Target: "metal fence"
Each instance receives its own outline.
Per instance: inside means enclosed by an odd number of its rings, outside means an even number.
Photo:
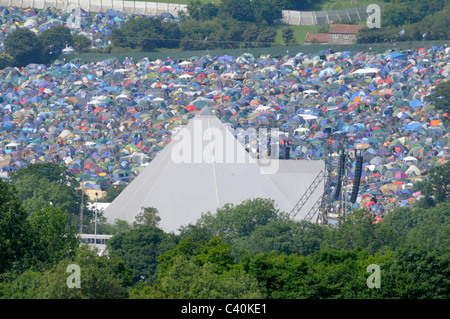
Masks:
[[[158,15],[165,12],[169,12],[176,17],[178,16],[178,12],[186,10],[187,5],[181,4],[173,4],[153,2],[137,1],[105,0],[0,0],[0,6],[7,7],[16,6],[22,8],[44,9],[48,7],[52,7],[61,10],[70,11],[78,7],[89,12],[104,12],[110,9],[120,11],[124,13],[151,15]]]
[[[329,24],[331,20],[334,22],[349,21],[364,21],[368,19],[368,14],[365,7],[361,8],[355,8],[343,10],[315,11],[299,11],[283,10],[283,18],[278,22],[290,25],[303,25],[307,26],[316,25],[322,25]]]
[[[4,7],[16,6],[22,8],[28,8],[43,9],[49,7],[53,7],[60,10],[71,10],[78,7],[90,12],[104,12],[110,9],[120,11],[124,13],[151,15],[158,15],[165,12],[171,13],[174,17],[178,17],[178,12],[187,10],[187,5],[183,4],[173,4],[153,2],[139,1],[103,0],[0,0],[0,5]],[[365,7],[342,10],[318,11],[302,11],[282,10],[283,18],[277,22],[290,25],[303,25],[308,26],[329,24],[330,21],[336,22],[347,21],[360,21],[367,20],[368,14]]]

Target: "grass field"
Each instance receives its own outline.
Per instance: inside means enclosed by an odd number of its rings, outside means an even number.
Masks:
[[[257,57],[263,54],[269,54],[273,56],[284,56],[288,50],[290,55],[294,55],[299,52],[308,53],[316,53],[321,50],[328,49],[330,45],[311,45],[281,46],[274,46],[276,47],[243,49],[226,49],[194,51],[170,51],[148,52],[128,52],[121,54],[107,54],[91,53],[67,55],[65,60],[70,61],[74,59],[79,59],[87,63],[94,62],[111,58],[117,58],[132,57],[136,61],[147,56],[150,60],[161,59],[165,59],[169,56],[173,59],[189,59],[193,57],[200,57],[206,54],[214,56],[230,55],[236,57],[248,52]],[[332,49],[337,52],[347,50],[354,53],[359,52],[378,52],[382,53],[390,49],[418,49],[423,47],[428,48],[432,46],[442,46],[449,42],[445,40],[436,40],[431,41],[399,42],[394,43],[381,43],[342,45],[333,45]]]
[[[313,11],[336,10],[341,10],[345,9],[354,8],[366,7],[371,4],[376,4],[381,5],[387,2],[383,0],[320,0],[318,1],[313,1],[313,5],[312,9]]]
[[[276,42],[283,44],[284,44],[284,42],[282,38],[282,30],[286,28],[290,28],[294,30],[294,35],[298,44],[304,44],[304,41],[308,32],[313,33],[317,33],[321,27],[322,26],[306,26],[284,25],[275,25],[277,32]]]

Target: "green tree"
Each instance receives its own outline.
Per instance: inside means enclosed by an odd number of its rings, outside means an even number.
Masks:
[[[187,6],[187,10],[189,17],[189,18],[197,20],[210,20],[214,18],[218,15],[219,11],[219,7],[215,4],[211,2],[207,3],[202,3],[201,1],[197,0],[191,0]]]
[[[214,264],[217,273],[221,274],[231,269],[232,265],[234,264],[234,260],[231,254],[232,249],[220,238],[211,238],[211,240],[205,244],[200,246],[195,255],[192,259],[198,261],[200,265],[208,263]]]
[[[255,22],[255,16],[252,4],[250,0],[221,0],[220,9],[220,14],[225,18],[229,17],[238,21]]]
[[[180,37],[181,31],[178,23],[165,22],[167,23],[162,23],[162,33],[164,34],[164,38],[161,43],[160,47],[171,49],[172,48],[179,48],[180,44],[181,36]]]
[[[143,211],[136,215],[134,224],[133,225],[134,227],[138,227],[142,225],[157,226],[161,219],[158,214],[159,214],[158,210],[156,208],[150,207],[142,207]]]
[[[450,13],[450,5],[446,5],[443,10],[436,12],[432,15],[426,16],[420,23],[420,27],[422,32],[427,30],[427,39],[431,39],[442,40],[448,39],[450,35],[450,28],[448,22],[447,24],[448,17]]]
[[[39,35],[39,39],[40,39],[43,46],[44,53],[48,59],[56,56],[67,46],[73,46],[73,38],[71,34],[69,29],[63,26],[57,26],[51,28],[44,31]]]
[[[427,16],[431,16],[435,13],[444,9],[446,1],[438,0],[423,1],[411,0],[404,1],[397,1],[393,3],[383,6],[382,11],[383,18],[382,22],[384,26],[393,26],[397,27],[415,23],[419,22]]]
[[[125,36],[123,31],[119,28],[113,28],[111,31],[110,37],[109,37],[112,44],[116,47],[125,47],[129,46],[127,39]]]
[[[110,186],[106,191],[106,195],[102,198],[97,201],[99,202],[110,203],[124,190],[126,186],[121,186],[113,185],[115,186]]]
[[[167,234],[160,229],[154,226],[144,225],[126,232],[123,232],[113,236],[107,243],[107,248],[111,255],[115,255],[119,257],[132,272],[132,278],[134,283],[144,281],[149,284],[153,284],[157,277],[157,267],[159,263],[158,257],[167,251],[174,248],[177,244],[178,239],[174,234]]]
[[[146,286],[136,286],[131,292],[130,298],[161,299],[256,299],[263,297],[257,282],[254,278],[238,268],[234,268],[222,274],[217,273],[214,264],[208,263],[201,265],[192,260],[179,256],[174,260],[172,265],[162,277],[158,278],[158,282],[154,287]]]
[[[299,297],[292,290],[294,286],[298,284],[303,276],[307,273],[309,266],[308,260],[302,256],[279,254],[275,252],[253,255],[246,255],[242,257],[239,264],[245,272],[256,278],[264,294],[264,298],[271,299],[283,298],[290,299]]]
[[[358,248],[367,249],[369,252],[374,253],[383,247],[387,241],[389,241],[388,237],[392,234],[388,232],[378,232],[373,218],[367,215],[367,214],[363,209],[353,211],[350,215],[346,217],[346,220],[342,222],[336,227],[330,229],[330,231],[325,232],[325,237],[323,242],[321,248],[325,249],[348,250],[352,250]]]
[[[52,206],[49,206],[43,209],[34,211],[29,218],[30,230],[32,234],[31,249],[32,255],[27,257],[35,267],[43,266],[41,267],[51,266],[64,258],[71,256],[79,245],[79,240],[77,236],[77,230],[73,227],[68,227],[68,215],[59,209]]]
[[[396,27],[411,23],[416,20],[412,7],[406,4],[391,4],[385,6],[382,8],[383,26],[394,26]]]
[[[194,241],[188,237],[180,240],[177,246],[170,250],[169,250],[159,257],[160,264],[158,267],[158,275],[163,277],[173,265],[174,260],[178,257],[186,258],[195,262],[199,265],[203,265],[207,263],[214,264],[215,270],[218,273],[222,273],[228,270],[230,270],[234,263],[234,260],[231,254],[231,247],[226,244],[221,237],[215,237],[206,242],[199,243]]]
[[[25,209],[30,214],[36,209],[42,209],[51,204],[60,209],[69,216],[69,224],[74,226],[79,224],[79,217],[81,198],[81,190],[79,190],[79,184],[74,174],[68,172],[66,166],[52,163],[45,163],[43,164],[31,164],[14,172],[11,176],[11,180],[17,189],[17,193],[22,202]],[[84,198],[84,219],[83,224],[87,225],[92,217],[92,213],[87,209],[87,195]]]
[[[128,299],[128,289],[131,285],[131,271],[127,269],[121,260],[114,256],[99,256],[95,250],[91,250],[86,244],[77,249],[77,254],[73,257],[62,260],[51,269],[42,273],[40,278],[35,274],[31,277],[39,283],[30,285],[33,290],[28,295],[35,291],[34,298],[39,299]],[[67,280],[71,274],[67,272],[70,265],[76,265],[80,267],[80,288],[68,287]],[[39,285],[38,289],[34,288]]]
[[[445,113],[450,114],[450,81],[446,81],[438,84],[434,89],[431,94],[426,97],[427,101],[433,104],[435,109],[441,111]],[[450,120],[450,115],[446,116],[448,117],[443,117],[447,120]]]
[[[6,37],[4,41],[4,52],[13,58],[17,67],[25,66],[31,63],[41,63],[43,60],[43,47],[41,41],[38,36],[28,29],[26,28],[18,28]]]
[[[365,251],[358,249],[347,251],[328,250],[324,249],[306,256],[278,254],[274,252],[243,257],[240,262],[241,267],[250,275],[256,278],[260,285],[264,288],[265,298],[272,299],[357,299],[380,298],[386,290],[374,289],[369,289],[367,285],[367,279],[370,274],[367,273],[367,267],[372,264],[382,265],[391,259],[392,255],[372,256]]]
[[[14,65],[14,59],[9,55],[4,53],[0,53],[0,69],[5,69],[3,68],[9,67]]]
[[[278,4],[279,0],[252,0],[251,4],[253,8],[256,22],[265,24],[269,25],[273,25],[276,20],[282,19],[282,12],[281,8]]]
[[[405,245],[420,244],[432,247],[443,245],[448,245],[449,238],[450,216],[450,203],[444,202],[432,208],[425,209],[417,208],[397,208],[385,216],[382,222],[376,226],[380,229],[388,229],[392,232],[391,241],[387,244],[391,250]]]
[[[281,254],[282,253],[287,255],[296,254],[306,256],[319,250],[324,239],[325,233],[325,228],[307,221],[280,220],[282,221],[273,221],[265,225],[257,227],[248,237],[241,238],[233,243],[233,248],[238,251],[243,249],[253,254],[268,253],[274,251]]]
[[[313,0],[279,0],[278,2],[280,7],[284,10],[297,10],[301,11],[310,10],[312,9]]]
[[[432,197],[434,202],[434,203],[438,203],[443,202],[449,199],[450,193],[450,177],[448,173],[450,168],[450,161],[442,164],[433,166],[429,171],[428,177],[425,181],[420,182],[415,185],[415,190],[420,190],[427,197]]]
[[[33,299],[37,297],[41,288],[41,283],[42,273],[38,271],[29,269],[22,272],[11,280],[6,282],[0,282],[0,299]]]
[[[251,23],[250,23],[246,25],[242,34],[242,40],[246,42],[245,45],[247,47],[251,47],[256,46],[256,41],[258,37],[260,28],[255,24]]]
[[[256,41],[258,42],[258,46],[263,47],[270,47],[275,41],[277,33],[275,29],[272,27],[265,27],[260,29],[260,33],[257,38]]]
[[[17,192],[14,186],[0,179],[0,275],[5,273],[18,267],[21,268],[21,262],[28,253],[28,248],[30,244],[30,237],[29,224],[27,218],[27,213],[23,208],[17,195]]]
[[[193,242],[189,237],[181,240],[177,246],[160,256],[160,264],[158,268],[158,280],[153,287],[138,286],[140,290],[136,290],[131,294],[136,298],[206,298],[210,299],[231,298],[261,298],[262,294],[255,279],[247,274],[241,267],[237,267],[231,255],[231,248],[220,238],[214,238],[203,244]]]
[[[91,40],[85,36],[81,35],[72,35],[72,44],[74,49],[76,53],[84,53],[88,51],[90,46],[91,46]],[[114,32],[115,28],[111,31]]]
[[[128,20],[122,24],[120,29],[113,29],[111,36],[111,41],[115,47],[127,47],[133,49],[139,49],[142,51],[147,52],[152,51],[158,48],[172,48],[177,47],[179,42],[178,35],[180,32],[178,25],[170,22],[164,23],[158,18],[153,18],[139,17],[137,18]]]
[[[296,40],[294,34],[294,30],[291,28],[286,28],[282,30],[282,36],[284,41],[286,45],[291,45],[296,43]]]
[[[392,259],[383,264],[384,274],[382,281],[385,287],[385,297],[390,298],[413,299],[448,299],[450,296],[450,263],[450,250],[448,245],[435,246],[415,245],[410,245],[399,248]]]
[[[97,226],[98,233],[104,234],[108,234],[113,235],[128,231],[132,229],[133,227],[127,221],[123,220],[117,219],[112,223],[107,223],[105,218],[102,216],[98,216],[99,222]]]
[[[226,204],[222,207],[217,209],[215,215],[209,212],[202,215],[197,222],[197,226],[205,227],[215,237],[224,236],[224,240],[227,242],[236,238],[249,236],[258,226],[265,225],[272,221],[285,219],[287,217],[276,208],[273,200],[257,198],[246,200],[236,206],[232,204]]]

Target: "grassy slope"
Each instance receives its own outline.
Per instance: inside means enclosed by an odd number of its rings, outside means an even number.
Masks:
[[[318,1],[313,1],[314,3],[312,10],[318,11],[327,10],[341,10],[351,8],[362,7],[366,7],[371,4],[378,4],[380,5],[386,3],[384,0],[352,0],[354,1],[348,0],[322,0]]]
[[[294,35],[298,44],[303,44],[305,39],[308,32],[312,33],[316,33],[320,30],[320,26],[306,26],[284,25],[278,25],[274,27],[277,29],[277,33],[276,42],[283,44],[284,44],[284,42],[282,38],[282,30],[286,28],[290,28],[294,30]]]

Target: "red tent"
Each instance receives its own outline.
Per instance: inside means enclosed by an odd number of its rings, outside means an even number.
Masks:
[[[197,109],[194,105],[190,104],[185,107],[189,112],[197,110]]]

